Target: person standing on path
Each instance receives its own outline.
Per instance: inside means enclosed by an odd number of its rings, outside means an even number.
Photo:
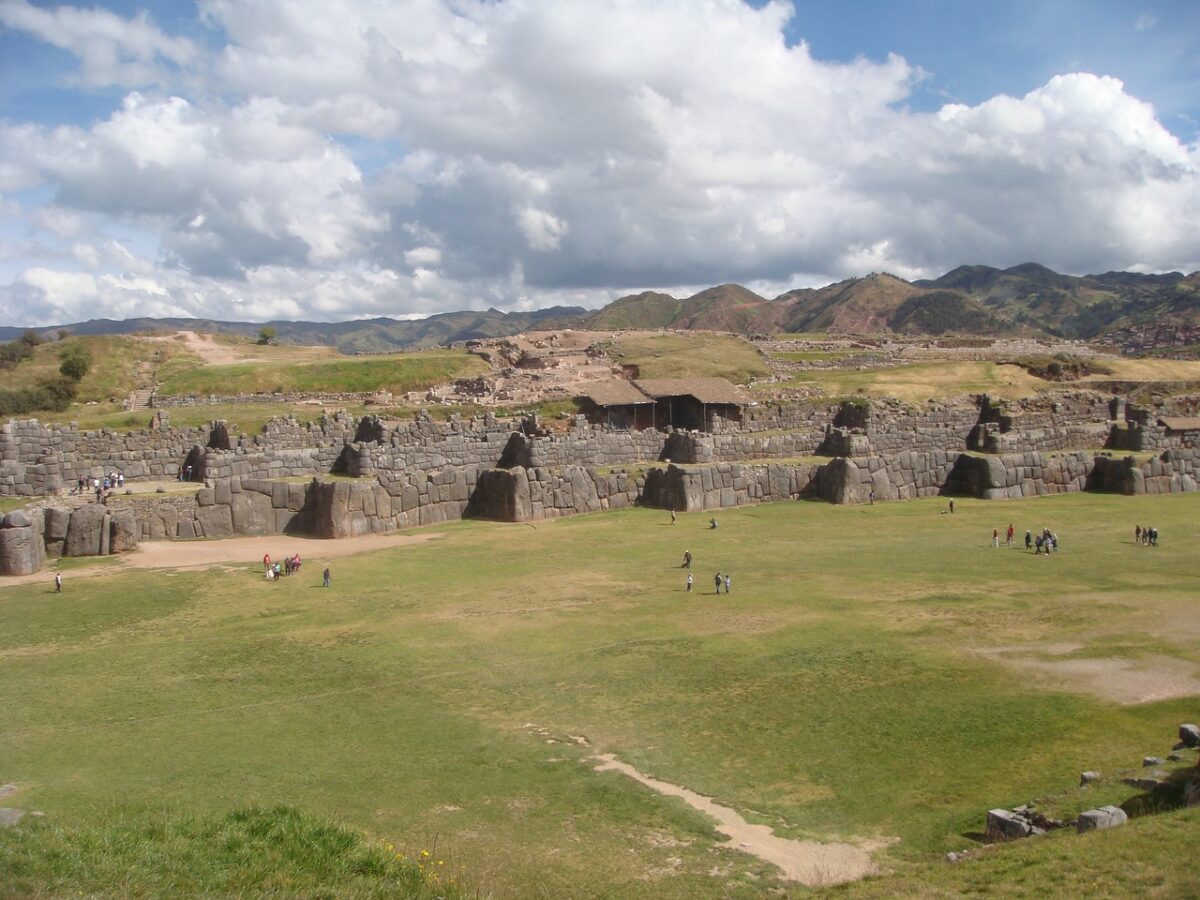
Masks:
[[[722,575],[718,572],[714,575],[715,592],[718,596],[721,592]]]
[[[62,578],[61,573],[56,573],[54,581],[55,581],[55,593],[62,593]]]
[[[331,574],[330,570],[328,566],[325,566],[323,573],[323,587],[328,589],[331,585]]]
[[[731,594],[731,576],[727,573],[724,578],[725,590],[726,595]]]
[[[693,584],[693,574],[689,571],[687,576],[686,585],[686,592],[692,592]]]

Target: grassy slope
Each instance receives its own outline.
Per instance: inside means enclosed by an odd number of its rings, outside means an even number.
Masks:
[[[816,386],[829,397],[860,394],[878,397],[891,397],[913,401],[981,393],[1013,399],[1034,395],[1039,388],[1054,387],[1053,383],[1032,376],[1019,366],[1003,365],[988,361],[944,361],[940,360],[886,368],[813,370],[807,372],[783,386]]]
[[[700,332],[696,333],[660,333],[625,335],[615,341],[610,353],[618,363],[639,365],[642,378],[668,378],[714,376],[726,378],[735,383],[744,383],[767,372],[767,367],[757,351],[748,343],[740,338],[729,335]]]
[[[165,396],[297,391],[359,392],[386,390],[398,393],[423,389],[461,377],[469,377],[489,371],[485,363],[477,357],[459,351],[429,351],[420,353],[308,362],[266,362],[204,367],[179,374],[164,381],[159,391]]]
[[[335,590],[321,591],[316,555],[303,579],[267,586],[249,560],[243,570],[69,578],[65,595],[51,599],[42,584],[6,588],[0,598],[0,692],[8,699],[0,743],[4,779],[23,786],[9,804],[45,810],[52,821],[99,826],[164,807],[212,817],[244,803],[287,804],[365,828],[411,853],[437,840],[476,883],[501,895],[758,896],[770,867],[723,849],[705,818],[611,773],[596,775],[584,762],[591,752],[614,752],[643,771],[710,795],[791,836],[900,837],[883,862],[893,874],[855,889],[883,894],[971,884],[973,869],[936,868],[941,853],[970,846],[986,809],[1047,794],[1068,815],[1100,797],[1073,790],[1079,770],[1117,772],[1170,745],[1176,723],[1194,719],[1194,699],[1125,707],[1048,684],[981,658],[972,649],[1064,640],[1081,644],[1079,654],[1152,660],[1163,654],[1200,666],[1192,557],[1187,538],[1200,510],[1200,495],[1142,498],[1075,496],[1005,503],[962,502],[951,519],[938,500],[849,508],[797,502],[726,511],[717,532],[706,531],[707,515],[683,516],[673,529],[658,511],[638,510],[525,526],[461,522],[431,542],[334,563]],[[1066,549],[1053,560],[987,546],[991,528],[1011,520],[1022,529],[1051,524]],[[1122,838],[1168,882],[1186,885],[1194,853],[1162,853],[1153,829],[1141,840],[1136,822]],[[1025,883],[1083,877],[1090,858],[1074,843],[1069,850],[1000,850],[1065,857]],[[1165,540],[1157,550],[1132,546],[1128,532],[1134,520],[1157,524]],[[700,593],[686,597],[677,563],[684,548],[694,553]],[[715,598],[705,581],[717,567],[734,573],[734,598]],[[1106,876],[1132,891],[1141,875],[1108,868]],[[988,861],[993,873],[1012,875],[1017,864]],[[568,735],[587,735],[593,749],[577,746]],[[1108,785],[1105,800],[1134,793]]]
[[[79,385],[78,402],[122,400],[137,386],[136,371],[139,364],[160,364],[168,368],[193,365],[198,362],[179,346],[161,342],[150,342],[137,337],[115,336],[93,337],[70,337],[64,341],[41,344],[36,350],[34,358],[3,374],[6,386],[12,388],[28,388],[43,380],[59,376],[60,352],[74,346],[82,346],[92,358],[92,368]]]

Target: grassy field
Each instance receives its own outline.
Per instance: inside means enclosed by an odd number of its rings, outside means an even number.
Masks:
[[[750,343],[735,336],[702,332],[686,333],[656,333],[626,334],[616,340],[609,353],[617,363],[638,365],[642,378],[723,377],[735,383],[743,384],[754,378],[767,374],[767,365]]]
[[[12,389],[30,388],[41,381],[59,376],[60,353],[81,346],[91,358],[91,369],[80,382],[77,398],[78,403],[120,401],[136,388],[139,367],[148,368],[158,367],[165,372],[188,368],[199,364],[199,360],[189,354],[183,346],[169,342],[155,342],[132,336],[90,336],[86,337],[69,337],[65,340],[45,343],[36,348],[33,358],[4,373],[6,387]]]
[[[459,351],[438,350],[405,354],[324,360],[309,362],[260,362],[204,367],[180,373],[163,381],[159,392],[165,396],[300,391],[340,392],[362,392],[386,390],[398,393],[421,390],[462,377],[471,377],[491,370],[478,357]]]
[[[814,386],[830,397],[858,395],[877,397],[892,397],[913,402],[979,393],[1013,399],[1030,396],[1047,387],[1062,387],[1030,375],[1019,366],[998,364],[990,361],[933,361],[885,368],[816,370],[805,372],[803,376],[781,385],[767,385],[762,388]]]
[[[752,897],[776,885],[772,866],[720,844],[708,818],[615,772],[594,773],[593,754],[611,753],[645,773],[714,798],[789,838],[882,840],[881,875],[834,892],[854,896],[1196,892],[1200,809],[1136,821],[1123,830],[1081,838],[1061,832],[951,867],[942,854],[975,847],[986,809],[1035,799],[1063,815],[1137,794],[1117,779],[1170,748],[1178,722],[1197,720],[1200,618],[1193,550],[1200,494],[1151,498],[1084,495],[990,503],[962,500],[951,517],[940,500],[853,507],[791,502],[724,511],[714,532],[706,514],[684,515],[671,527],[662,511],[638,509],[526,526],[471,522],[442,526],[431,541],[334,562],[334,589],[320,589],[321,559],[310,557],[303,577],[267,585],[253,562],[209,571],[72,573],[61,597],[41,583],[0,588],[0,780],[21,788],[6,804],[45,811],[43,823],[0,833],[0,865],[25,873],[46,892],[155,893],[153,865],[139,862],[140,882],[105,887],[101,854],[57,855],[64,842],[104,843],[140,827],[174,840],[220,827],[237,808],[287,806],[394,846],[412,860],[427,848],[485,896]],[[1057,530],[1064,549],[1052,558],[990,547],[991,528]],[[311,874],[280,863],[276,892],[316,891]],[[1178,698],[1130,704],[1129,687],[1143,681]],[[686,594],[679,560],[685,548],[694,554],[698,593]],[[1134,522],[1159,527],[1162,547],[1133,545]],[[732,572],[733,596],[713,596],[712,572]],[[1085,768],[1105,773],[1099,786],[1076,788]],[[152,847],[130,858],[161,859]]]

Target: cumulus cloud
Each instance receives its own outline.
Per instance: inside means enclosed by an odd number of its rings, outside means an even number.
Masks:
[[[162,88],[128,93],[121,105],[84,128],[0,122],[0,190],[20,199],[22,221],[54,245],[0,294],[29,321],[50,321],[72,309],[71,291],[90,298],[82,307],[169,309],[198,315],[340,317],[603,301],[630,290],[738,281],[785,287],[885,269],[907,277],[935,275],[959,263],[1011,264],[1033,258],[1065,271],[1200,268],[1200,150],[1181,144],[1117,79],[1066,72],[1027,94],[918,114],[905,105],[922,69],[899,56],[832,64],[783,36],[794,10],[781,1],[754,8],[736,0],[610,0],[584,5],[535,0],[412,0],[392,4],[202,1],[202,21],[219,38],[213,51],[165,34],[144,14],[125,20],[103,10],[46,9],[0,0],[0,22],[77,53],[83,77],[97,82],[160,85],[146,74],[177,69],[184,75]],[[124,260],[108,243],[116,226],[143,238]]]
[[[166,35],[154,25],[144,9],[131,19],[124,19],[105,9],[64,6],[48,9],[34,6],[24,0],[1,0],[0,5],[0,24],[10,29],[27,32],[48,43],[76,55],[81,65],[79,80],[90,87],[121,86],[141,86],[165,83],[183,68],[193,65],[198,60],[198,50],[190,40]]]

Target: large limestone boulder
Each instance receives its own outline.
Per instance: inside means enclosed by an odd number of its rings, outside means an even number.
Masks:
[[[201,506],[196,510],[195,525],[198,535],[207,538],[214,538],[231,537],[233,533],[233,524],[230,507],[222,505]]]
[[[29,575],[39,570],[45,558],[42,534],[34,521],[24,511],[16,510],[0,519],[0,574],[9,575]]]
[[[1077,820],[1077,833],[1084,833],[1090,831],[1111,828],[1124,824],[1128,818],[1125,812],[1120,807],[1109,805],[1079,813]]]
[[[132,551],[137,547],[140,530],[140,526],[132,509],[120,509],[112,512],[109,527],[109,553],[120,553]]]
[[[1032,823],[1018,813],[1005,809],[993,809],[988,811],[985,828],[985,835],[989,840],[996,841],[1012,840],[1029,836],[1033,833]]]
[[[47,556],[58,557],[63,555],[69,523],[71,516],[71,509],[63,507],[47,507],[44,512],[44,537]]]
[[[1185,747],[1192,748],[1200,748],[1200,727],[1195,724],[1181,724],[1178,731],[1180,740]]]
[[[252,535],[270,534],[274,529],[274,519],[272,501],[272,495],[251,491],[244,491],[232,496],[230,507],[233,531],[237,534]]]
[[[68,557],[92,556],[101,555],[104,547],[108,543],[105,531],[105,521],[109,514],[108,508],[100,504],[88,504],[75,509],[71,514],[62,555]]]

